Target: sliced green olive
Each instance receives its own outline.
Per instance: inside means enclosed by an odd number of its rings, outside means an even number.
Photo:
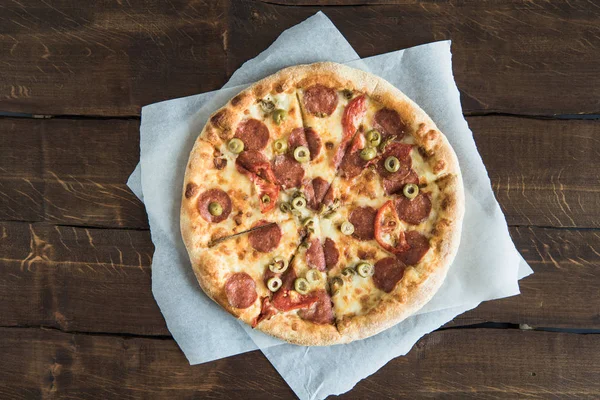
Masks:
[[[364,278],[372,276],[374,273],[374,268],[372,264],[365,262],[361,262],[356,266],[356,270],[359,275]]]
[[[287,113],[285,110],[281,109],[275,109],[277,110],[273,111],[272,117],[275,124],[279,125],[280,123],[286,119]]]
[[[268,289],[272,292],[275,292],[281,288],[282,284],[282,280],[278,277],[272,277],[267,281],[267,285]]]
[[[288,267],[288,262],[282,257],[278,256],[274,258],[272,263],[268,266],[271,272],[276,273],[283,273]]]
[[[344,269],[343,269],[341,274],[345,277],[350,277],[356,274],[356,272],[354,268],[348,267]]]
[[[294,157],[297,161],[302,163],[306,162],[310,160],[310,152],[308,148],[304,146],[298,146],[294,151]]]
[[[315,222],[312,218],[308,218],[304,220],[303,225],[307,230],[308,232],[313,233],[314,233],[315,229]]]
[[[273,147],[274,151],[278,154],[282,154],[286,152],[288,147],[287,143],[285,140],[281,139],[274,141]]]
[[[411,184],[406,184],[403,189],[403,192],[404,196],[410,200],[414,199],[419,193],[419,189],[418,185],[410,183]]]
[[[374,159],[377,155],[377,151],[375,148],[371,147],[367,147],[363,149],[362,149],[360,153],[360,156],[363,160],[368,161]]]
[[[306,199],[303,197],[297,197],[293,199],[291,203],[292,204],[292,208],[296,210],[300,210],[305,208],[307,204]]]
[[[353,224],[352,223],[348,221],[344,221],[341,225],[340,227],[340,231],[345,235],[351,235],[353,234],[355,229]]]
[[[344,281],[339,277],[333,277],[330,282],[331,294],[333,295],[337,294],[344,284]]]
[[[381,136],[380,132],[374,129],[369,131],[366,134],[366,139],[370,146],[375,147],[379,146],[381,142]]]
[[[379,147],[381,152],[384,152],[388,144],[389,144],[395,140],[396,139],[396,135],[389,137],[384,141],[383,141]]]
[[[223,209],[221,205],[219,203],[215,202],[211,202],[208,206],[209,213],[214,216],[218,216],[222,215]]]
[[[261,99],[259,102],[260,104],[261,109],[266,113],[270,113],[275,109],[275,105],[273,102],[273,101]]]
[[[244,149],[244,144],[242,140],[238,138],[232,138],[228,143],[227,147],[232,153],[237,154],[241,153]]]
[[[306,278],[297,278],[294,282],[294,288],[298,293],[303,294],[307,294],[310,290],[310,285]]]
[[[269,204],[271,201],[271,199],[269,195],[266,194],[261,197],[261,199],[262,203],[267,204]]]
[[[309,283],[313,285],[318,283],[322,281],[323,277],[321,273],[321,272],[316,269],[310,269],[306,274],[306,279]]]
[[[352,91],[348,89],[344,89],[343,91],[342,89],[342,94],[346,99],[350,100],[352,98],[353,94],[353,92]]]
[[[393,173],[399,170],[400,166],[400,162],[395,156],[391,156],[385,159],[384,166],[387,171]]]
[[[279,208],[282,212],[286,213],[291,211],[291,208],[290,204],[286,202],[282,202],[281,204],[280,202]]]

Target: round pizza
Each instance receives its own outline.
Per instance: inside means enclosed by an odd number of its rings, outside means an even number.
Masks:
[[[186,167],[181,210],[181,232],[196,276],[203,291],[227,311],[256,329],[298,345],[325,345],[345,343],[379,333],[415,313],[436,293],[443,281],[459,245],[464,207],[462,179],[456,155],[445,137],[423,110],[387,81],[371,74],[331,62],[288,67],[242,91],[211,116],[195,143]]]

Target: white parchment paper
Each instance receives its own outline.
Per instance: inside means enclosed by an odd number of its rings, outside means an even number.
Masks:
[[[341,34],[324,14],[320,13],[287,30],[265,51],[242,66],[221,90],[149,105],[142,109],[140,162],[127,184],[146,205],[155,251],[152,264],[153,292],[171,333],[192,365],[260,348],[298,396],[303,399],[318,399],[348,391],[360,380],[376,371],[391,359],[407,353],[418,339],[465,311],[477,306],[480,302],[519,294],[518,280],[532,272],[515,248],[510,238],[504,217],[494,197],[488,176],[461,110],[459,94],[453,79],[449,41],[438,42],[364,59],[360,58]],[[241,324],[204,295],[196,282],[179,231],[180,196],[186,162],[193,143],[210,114],[249,84],[288,66],[325,60],[338,62],[374,73],[388,80],[414,100],[427,112],[446,135],[457,153],[465,182],[466,210],[462,239],[458,254],[440,291],[419,313],[393,328],[371,338],[346,345],[314,348],[286,344]]]

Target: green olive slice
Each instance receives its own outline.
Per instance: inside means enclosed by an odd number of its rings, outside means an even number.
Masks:
[[[279,208],[282,212],[286,213],[291,211],[291,208],[290,204],[286,202],[282,202],[281,204],[280,202]]]
[[[294,282],[294,288],[298,293],[303,294],[307,294],[310,290],[310,285],[306,278],[297,278]]]
[[[384,166],[387,171],[393,173],[399,170],[400,166],[400,162],[395,156],[391,156],[385,159]]]
[[[215,202],[211,202],[208,206],[209,213],[213,216],[218,216],[222,215],[223,209],[221,205],[219,203]]]
[[[374,129],[372,129],[366,133],[366,139],[370,146],[375,147],[379,146],[381,142],[381,136],[380,132]]]
[[[293,199],[291,203],[292,204],[292,208],[296,210],[301,210],[305,208],[307,204],[307,202],[305,198],[303,197],[297,197]]]
[[[356,274],[356,272],[354,268],[349,267],[342,269],[342,276],[346,277],[350,277]]]
[[[286,152],[288,147],[287,143],[286,141],[282,139],[277,139],[273,144],[273,148],[276,154],[282,154]]]
[[[261,99],[259,102],[261,108],[266,114],[270,113],[275,109],[275,105],[273,101]]]
[[[360,262],[356,267],[357,274],[364,278],[371,277],[374,273],[374,269],[373,265],[367,262]]]
[[[232,138],[228,143],[227,147],[232,153],[237,154],[241,153],[244,149],[244,144],[242,140],[238,138]]]
[[[333,295],[337,294],[344,284],[344,281],[339,277],[335,277],[330,280],[331,295],[332,294]]]
[[[352,223],[348,221],[344,221],[341,225],[340,227],[340,231],[345,235],[351,235],[353,234],[355,229],[353,224]]]
[[[310,152],[308,148],[304,146],[299,146],[295,148],[294,153],[294,157],[297,161],[302,163],[306,162],[310,160]]]
[[[322,281],[323,277],[321,273],[321,272],[316,269],[310,269],[306,274],[306,279],[310,284],[314,285]]]
[[[288,267],[288,262],[284,258],[280,256],[275,256],[277,257],[274,257],[272,262],[268,267],[271,272],[276,273],[282,273],[286,271]]]
[[[271,292],[275,292],[281,288],[282,284],[282,280],[278,277],[273,277],[267,280],[267,287]]]
[[[269,195],[265,194],[261,197],[261,199],[262,203],[267,204],[269,204],[271,201],[271,199]]]
[[[414,199],[419,193],[419,186],[415,184],[411,183],[404,185],[403,192],[404,196],[410,200]]]
[[[275,124],[278,125],[283,121],[286,119],[287,113],[285,110],[281,109],[276,109],[272,114],[272,118]]]
[[[377,151],[375,148],[371,147],[367,147],[363,149],[362,149],[360,153],[360,156],[363,160],[368,161],[374,159],[377,155]]]

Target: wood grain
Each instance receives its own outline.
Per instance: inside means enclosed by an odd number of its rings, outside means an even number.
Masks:
[[[77,0],[47,1],[3,1],[0,8],[0,110],[38,114],[137,115],[142,105],[170,98],[189,95],[216,89],[224,83],[227,46],[226,2],[190,0],[151,1],[83,2]]]
[[[260,352],[252,352],[196,366],[189,366],[174,341],[150,339],[67,334],[50,330],[0,328],[0,350],[3,355],[0,372],[4,378],[0,384],[0,395],[13,399],[64,397],[83,399],[92,398],[242,398],[248,399],[291,398],[294,394]],[[341,398],[405,398],[447,396],[456,398],[579,397],[592,398],[600,396],[600,384],[596,378],[600,373],[597,355],[600,350],[600,336],[513,330],[474,329],[437,331],[421,339],[407,356],[394,359],[368,379],[361,382]]]
[[[425,1],[354,1],[349,4],[365,4],[360,7],[338,7],[347,4],[339,0],[327,1],[301,1],[236,2],[232,12],[228,65],[231,72],[246,60],[257,55],[284,30],[323,10],[362,58],[439,40],[452,39],[453,66],[456,82],[462,93],[462,102],[465,113],[498,112],[541,115],[600,113],[600,81],[593,66],[600,64],[600,26],[597,22],[600,15],[600,8],[596,2],[583,0],[563,1],[542,1],[498,0],[453,2]],[[289,7],[297,3],[311,6]]]
[[[139,159],[139,120],[82,120],[60,119],[45,120],[0,118],[0,220],[44,221],[58,224],[134,228],[148,229],[147,217],[143,205],[126,186],[126,181]]]
[[[145,2],[143,8],[124,1],[82,6],[77,0],[63,0],[59,3],[37,2],[5,2],[0,9],[0,66],[0,110],[41,114],[128,115],[138,114],[141,106],[156,101],[184,96],[218,88],[245,61],[267,48],[282,31],[304,20],[329,4],[324,10],[362,57],[369,56],[439,40],[452,39],[455,77],[463,96],[463,105],[466,112],[500,112],[543,115],[586,113],[600,113],[600,85],[594,65],[600,64],[600,28],[597,23],[600,9],[593,1],[504,1],[498,0],[453,2],[417,1],[386,1],[361,7],[338,7],[339,0],[322,2],[299,1],[304,7],[294,7],[257,1],[203,2],[192,0],[174,0],[165,5],[157,0]]]
[[[148,227],[144,206],[126,187],[125,182],[139,159],[139,144],[138,121],[49,119],[43,120],[0,118],[0,141],[6,144],[0,148],[0,220],[42,221],[65,225],[144,229]],[[600,171],[589,162],[600,155],[600,121],[546,120],[494,116],[490,117],[469,117],[468,121],[474,133],[476,142],[492,181],[494,191],[505,213],[509,224],[568,227],[600,227]]]
[[[122,333],[149,335],[169,335],[151,292],[150,270],[152,247],[148,232],[121,230],[58,227],[45,224],[0,223],[0,282],[2,326],[46,326],[69,331]],[[487,303],[455,320],[452,326],[462,326],[485,321],[524,324],[542,327],[600,328],[598,309],[590,305],[600,304],[600,259],[599,232],[594,230],[564,230],[541,228],[512,228],[511,233],[518,249],[536,273],[521,282],[522,296]]]

